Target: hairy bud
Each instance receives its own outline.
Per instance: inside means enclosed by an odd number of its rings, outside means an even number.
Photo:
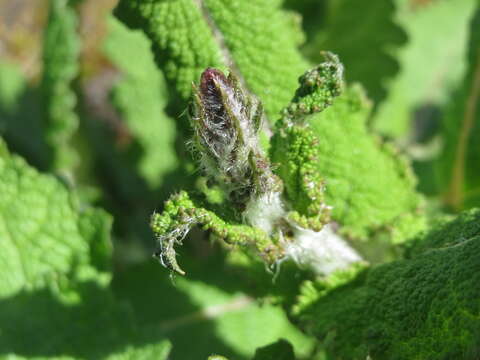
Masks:
[[[194,133],[193,144],[200,156],[201,163],[207,175],[224,189],[235,206],[243,210],[251,199],[272,192],[278,192],[281,185],[280,181],[271,171],[269,162],[261,150],[258,139],[258,133],[262,125],[264,118],[262,105],[258,99],[243,89],[239,82],[231,72],[227,78],[220,70],[209,68],[202,73],[199,87],[193,85],[193,101],[190,110],[190,117]]]

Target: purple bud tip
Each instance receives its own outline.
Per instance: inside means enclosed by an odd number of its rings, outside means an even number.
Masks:
[[[200,89],[201,93],[206,94],[214,92],[217,84],[220,82],[222,83],[226,83],[227,79],[223,73],[219,70],[214,68],[207,68],[201,75],[200,85]]]

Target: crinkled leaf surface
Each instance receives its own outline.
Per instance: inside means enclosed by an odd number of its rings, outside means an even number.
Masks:
[[[80,212],[76,199],[53,177],[40,175],[21,158],[8,154],[5,146],[1,142],[0,174],[1,200],[0,205],[1,223],[0,229],[1,244],[0,257],[3,270],[0,293],[2,297],[10,296],[22,290],[35,288],[43,285],[57,274],[63,274],[82,279],[97,278],[98,274],[92,263],[96,261],[104,263],[105,252],[93,250],[108,247],[110,218],[100,210],[85,210]]]
[[[163,75],[156,66],[150,48],[150,43],[142,32],[130,30],[113,17],[108,19],[109,32],[104,44],[104,48],[108,57],[121,72],[120,79],[114,84],[111,95],[112,103],[120,114],[131,136],[140,148],[139,154],[135,160],[139,172],[151,187],[155,188],[161,185],[164,175],[176,167],[177,161],[174,151],[173,144],[175,136],[175,122],[165,114],[164,110],[167,100],[167,93],[165,81]]]
[[[117,302],[108,289],[110,254],[109,234],[111,221],[109,216],[102,211],[80,205],[76,196],[54,177],[40,174],[17,156],[10,155],[2,141],[0,145],[0,191],[2,199],[0,208],[0,357],[10,358],[16,354],[25,358],[104,358],[111,353],[111,358],[131,359],[146,358],[151,359],[166,358],[169,344],[161,338],[143,349],[144,339],[135,327],[128,307]]]
[[[480,304],[478,300],[480,296],[480,234],[478,225],[480,210],[476,209],[464,214],[453,222],[443,221],[430,233],[426,233],[418,240],[410,258],[378,266],[362,272],[353,279],[337,286],[330,286],[326,283],[307,283],[304,287],[299,303],[294,311],[304,329],[322,339],[328,338],[327,347],[334,358],[363,358],[368,355],[374,359],[456,359],[475,360],[480,353]]]
[[[279,111],[290,99],[296,86],[296,79],[308,66],[296,49],[299,36],[292,24],[291,15],[281,10],[281,0],[232,1],[228,0],[178,0],[172,1],[158,0],[146,2],[135,0],[121,0],[116,10],[116,15],[130,27],[142,28],[151,40],[156,58],[170,83],[181,94],[183,101],[188,100],[191,93],[191,84],[198,81],[201,73],[206,67],[230,68],[242,78],[249,89],[263,101],[268,116],[274,121]]]
[[[308,116],[306,120],[310,126],[311,131],[318,139],[316,169],[325,182],[326,198],[325,203],[333,207],[332,218],[340,224],[343,232],[352,237],[366,240],[377,230],[393,231],[394,241],[400,241],[413,234],[422,227],[421,217],[415,219],[413,215],[421,205],[422,199],[414,190],[415,181],[406,161],[397,154],[394,148],[368,132],[366,122],[370,112],[370,104],[359,87],[350,87],[343,94],[333,101],[333,105],[322,112]],[[282,146],[272,149],[276,162],[288,161],[289,153]]]

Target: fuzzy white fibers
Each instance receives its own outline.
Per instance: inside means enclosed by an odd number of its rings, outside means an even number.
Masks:
[[[328,275],[337,270],[347,269],[351,264],[362,261],[362,257],[342,238],[334,232],[329,224],[327,224],[318,232],[296,226],[294,226],[294,236],[293,241],[286,242],[285,247],[286,256],[295,261],[299,266],[308,267],[316,273],[320,275]]]
[[[285,211],[282,204],[280,193],[274,192],[264,194],[256,198],[251,199],[247,205],[247,207],[243,214],[245,221],[252,226],[257,227],[263,230],[270,235],[275,228],[278,220],[285,216]]]

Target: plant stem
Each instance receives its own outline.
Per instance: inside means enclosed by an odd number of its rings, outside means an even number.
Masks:
[[[463,204],[464,198],[465,158],[469,137],[472,130],[477,109],[477,104],[480,97],[480,60],[477,60],[473,77],[471,90],[466,102],[464,115],[459,140],[457,144],[456,153],[452,177],[451,183],[446,198],[446,203],[453,207],[456,210],[460,210]],[[480,52],[479,50],[477,58],[480,59]]]

